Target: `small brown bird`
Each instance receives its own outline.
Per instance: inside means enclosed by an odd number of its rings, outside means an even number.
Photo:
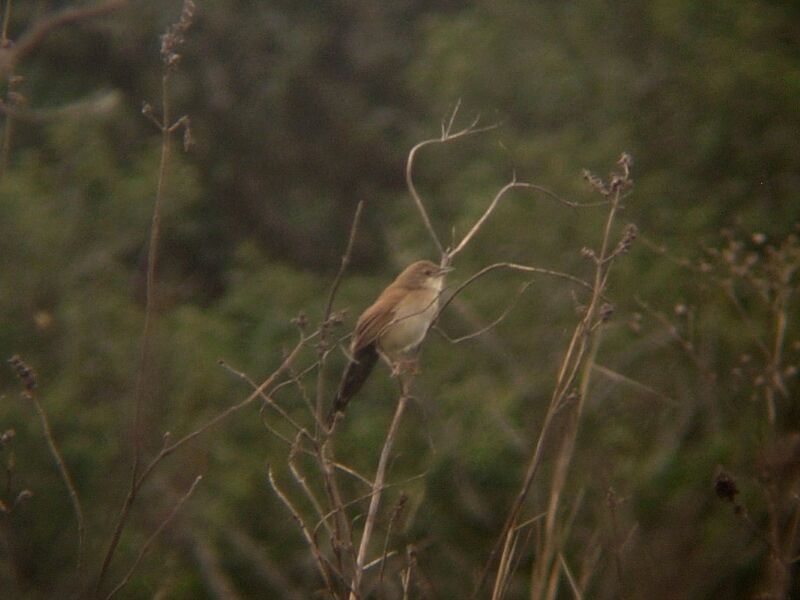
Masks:
[[[439,300],[445,276],[453,268],[438,266],[432,262],[425,260],[412,263],[383,291],[377,299],[358,319],[350,347],[351,359],[344,372],[328,421],[332,425],[337,413],[342,413],[350,399],[360,390],[381,355],[395,371],[399,361],[411,355],[419,347],[438,312]]]

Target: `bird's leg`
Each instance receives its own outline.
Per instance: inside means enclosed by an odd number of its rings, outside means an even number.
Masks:
[[[400,356],[396,362],[398,371],[400,373],[406,373],[413,376],[419,375],[419,371],[418,347],[411,351]]]

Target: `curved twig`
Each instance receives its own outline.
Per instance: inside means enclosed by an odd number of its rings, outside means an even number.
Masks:
[[[413,165],[417,152],[427,146],[434,144],[442,144],[471,135],[492,130],[497,128],[496,124],[482,127],[478,127],[479,116],[470,125],[455,133],[450,133],[459,105],[457,103],[446,128],[443,124],[441,137],[421,141],[412,148],[408,155],[405,175],[407,188],[436,247],[442,257],[446,256],[446,251],[434,229],[426,209],[413,181]]]
[[[561,197],[544,187],[535,184],[524,182],[518,182],[515,176],[511,182],[502,187],[497,193],[491,203],[469,231],[455,248],[448,253],[448,259],[450,260],[460,253],[476,234],[491,215],[504,195],[508,192],[514,189],[525,189],[542,193],[551,198],[567,206],[574,208],[591,207],[596,206],[607,205],[609,201],[603,201],[584,203],[578,203],[567,200]]]
[[[593,286],[587,282],[570,274],[554,270],[506,262],[492,264],[485,267],[460,284],[446,301],[439,308],[435,322],[445,309],[455,298],[459,294],[469,285],[490,271],[501,268],[506,268],[526,272],[547,275],[567,280],[582,286],[589,290],[593,290]]]
[[[202,476],[197,476],[189,489],[173,508],[172,510],[143,545],[135,561],[122,580],[107,596],[105,600],[109,600],[114,596],[123,588],[127,585],[136,569],[152,544],[179,511],[193,493],[196,487],[202,479]]]
[[[517,293],[501,315],[489,324],[470,334],[455,338],[451,338],[441,328],[437,327],[434,329],[443,336],[449,343],[456,344],[475,338],[495,327],[507,317],[516,305],[517,302],[524,292],[532,285],[532,280],[523,284],[520,288]]]

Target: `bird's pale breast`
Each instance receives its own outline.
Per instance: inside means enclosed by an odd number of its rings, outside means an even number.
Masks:
[[[391,355],[410,351],[422,342],[431,323],[435,317],[438,309],[439,290],[427,287],[409,292],[398,304],[395,310],[392,323],[380,337],[379,344],[381,350],[385,353]]]

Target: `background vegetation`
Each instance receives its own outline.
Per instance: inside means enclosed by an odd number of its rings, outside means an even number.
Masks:
[[[434,137],[459,100],[458,128],[478,114],[493,130],[419,152],[414,175],[440,237],[461,237],[511,176],[543,186],[574,202],[592,202],[600,196],[580,175],[584,167],[605,177],[622,150],[634,156],[632,193],[624,197],[612,244],[632,221],[640,236],[616,262],[605,293],[614,315],[604,324],[559,511],[560,585],[549,598],[796,598],[800,480],[798,278],[800,266],[800,6],[789,2],[656,0],[638,3],[522,1],[198,1],[198,7],[167,88],[173,119],[189,115],[193,145],[184,153],[177,130],[164,188],[151,355],[143,387],[136,386],[146,301],[148,243],[163,139],[141,108],[146,101],[160,117],[164,71],[158,38],[179,16],[182,3],[144,0],[52,30],[5,74],[0,237],[0,348],[6,358],[19,354],[37,372],[39,398],[81,498],[86,521],[83,579],[76,582],[77,534],[74,511],[34,409],[10,367],[0,377],[0,424],[3,465],[0,588],[15,597],[59,598],[96,579],[130,482],[136,397],[141,394],[144,461],[157,453],[167,430],[177,439],[248,396],[252,389],[218,364],[219,358],[261,383],[298,340],[292,319],[305,312],[312,329],[320,325],[358,201],[364,202],[362,219],[333,310],[346,310],[338,335],[347,334],[359,313],[406,263],[438,256],[405,189],[407,151],[422,139]],[[565,281],[537,275],[505,319],[487,333],[454,346],[433,333],[425,344],[414,394],[394,449],[379,535],[399,551],[373,595],[395,597],[414,550],[410,597],[467,598],[472,592],[523,480],[583,296]],[[204,478],[149,551],[122,595],[133,598],[309,598],[324,587],[301,533],[267,482],[265,464],[272,464],[282,488],[293,489],[284,446],[253,403],[167,457],[140,491],[111,566],[105,597],[199,474]],[[570,209],[543,195],[511,191],[456,263],[455,286],[489,263],[509,261],[592,277],[593,264],[580,249],[599,244],[606,213],[602,208]],[[337,457],[362,473],[373,473],[398,392],[382,367],[353,402],[336,438]],[[497,319],[529,275],[497,270],[466,288],[439,323],[451,336],[470,333]],[[532,598],[543,524],[536,521],[523,536],[507,598]],[[557,417],[525,510],[532,518],[546,509],[567,417]],[[6,39],[15,41],[44,19],[79,2],[7,0]],[[301,392],[293,385],[274,397],[296,419],[308,418]],[[337,350],[329,354],[325,388],[333,391],[346,358]],[[299,358],[298,369],[317,360],[312,343]],[[401,493],[407,498],[402,516],[390,519]]]

